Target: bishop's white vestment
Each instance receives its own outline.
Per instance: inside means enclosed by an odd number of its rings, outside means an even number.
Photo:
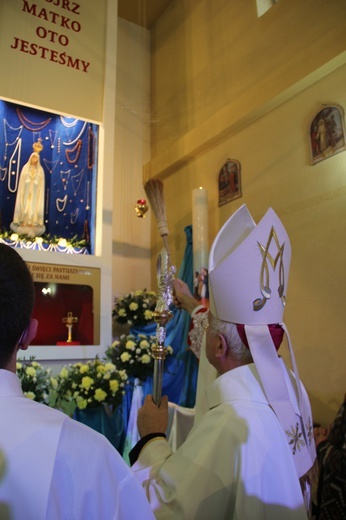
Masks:
[[[240,520],[306,520],[307,516],[297,472],[287,440],[276,416],[270,407],[262,389],[254,363],[231,370],[219,377],[205,390],[209,410],[198,421],[181,447],[174,454],[165,439],[156,438],[145,445],[132,468],[143,486],[157,518],[162,519],[211,520],[225,519]],[[293,389],[283,365],[284,374],[294,402]]]

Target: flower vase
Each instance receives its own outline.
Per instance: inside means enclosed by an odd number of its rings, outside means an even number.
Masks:
[[[139,408],[142,406],[144,396],[142,382],[137,378],[135,378],[130,410],[129,415],[128,424],[126,432],[124,447],[123,452],[123,457],[125,461],[129,464],[129,453],[133,447],[139,440],[140,438],[137,427],[137,417]]]
[[[86,425],[105,436],[114,447],[122,454],[124,439],[124,425],[122,411],[122,407],[120,406],[116,408],[114,412],[107,407],[102,405],[94,408],[88,408],[81,410],[78,408],[75,409],[73,417],[76,420]]]

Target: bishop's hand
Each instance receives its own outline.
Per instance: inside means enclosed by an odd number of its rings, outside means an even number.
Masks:
[[[159,407],[154,403],[152,395],[146,395],[143,406],[138,410],[137,424],[138,430],[141,438],[149,434],[156,433],[165,433],[168,426],[168,396],[162,396]]]

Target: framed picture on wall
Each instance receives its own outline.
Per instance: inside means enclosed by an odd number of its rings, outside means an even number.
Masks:
[[[309,128],[310,148],[310,152],[312,164],[315,164],[346,149],[345,136],[345,132],[344,111],[342,107],[338,105],[324,105],[315,115],[312,120]]]
[[[227,159],[220,170],[218,176],[219,207],[229,202],[242,196],[241,189],[241,167],[240,162],[234,159]]]

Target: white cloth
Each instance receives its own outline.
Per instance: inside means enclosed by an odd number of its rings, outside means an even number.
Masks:
[[[1,511],[8,511],[9,517],[14,520],[97,520],[152,519],[153,515],[143,492],[131,471],[121,457],[104,436],[52,408],[32,401],[23,396],[18,376],[6,370],[0,370],[0,415],[1,419],[0,448],[5,457],[5,473],[0,483],[0,503]]]
[[[192,428],[194,423],[195,410],[192,408],[183,407],[178,405],[174,403],[168,402],[169,421],[168,428],[166,432],[166,437],[171,448],[174,452],[182,445]]]
[[[208,309],[204,306],[199,305],[191,312],[191,324],[189,334],[189,340],[191,345],[191,349],[199,360],[198,374],[196,394],[196,402],[195,407],[194,422],[195,426],[199,420],[208,410],[208,405],[205,393],[206,388],[217,378],[217,371],[209,362],[206,357],[205,346],[206,337],[205,336],[205,332],[208,325]]]
[[[195,412],[195,420],[194,424],[196,425],[200,419],[208,410],[208,404],[206,392],[208,387],[217,378],[218,374],[216,369],[211,365],[207,359],[205,346],[206,338],[204,333],[202,341],[202,347],[200,352],[198,372],[196,395]]]
[[[195,410],[194,424],[196,425],[199,420],[208,410],[208,405],[205,393],[206,389],[217,377],[217,371],[209,362],[206,357],[205,346],[206,337],[205,336],[205,332],[208,325],[208,309],[204,306],[199,305],[191,312],[191,322],[189,334],[189,340],[191,344],[191,349],[199,360]]]
[[[306,520],[307,516],[299,481],[287,441],[277,418],[269,406],[262,389],[255,366],[251,364],[234,369],[217,378],[208,388],[206,394],[208,400],[209,410],[194,427],[183,445],[174,453],[164,439],[156,439],[146,444],[132,468],[143,486],[157,518],[198,520],[225,519],[242,520],[246,519],[285,520]]]
[[[130,465],[129,457],[129,453],[133,447],[139,441],[140,437],[137,426],[137,422],[138,410],[143,404],[144,397],[143,388],[142,384],[140,384],[139,379],[136,378],[133,391],[128,422],[123,452],[122,456],[128,465]]]

